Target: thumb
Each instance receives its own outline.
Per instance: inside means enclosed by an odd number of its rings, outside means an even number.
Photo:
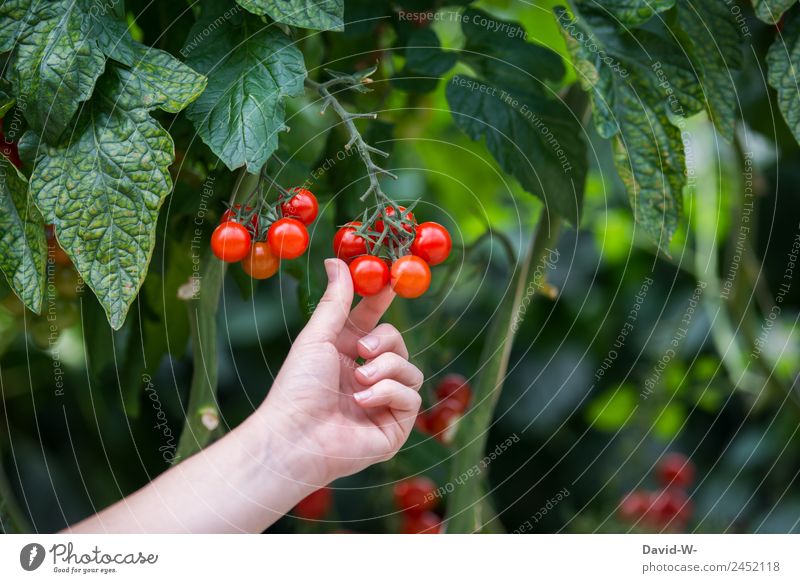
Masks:
[[[306,326],[298,337],[298,341],[303,343],[322,342],[335,342],[347,322],[353,298],[353,286],[347,265],[342,260],[330,258],[325,260],[325,267],[328,278],[328,285],[324,294]]]

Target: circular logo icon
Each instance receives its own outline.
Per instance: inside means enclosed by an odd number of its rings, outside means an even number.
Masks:
[[[37,543],[30,543],[23,547],[20,553],[20,563],[23,569],[27,571],[33,571],[40,567],[45,558],[45,550],[43,546]]]

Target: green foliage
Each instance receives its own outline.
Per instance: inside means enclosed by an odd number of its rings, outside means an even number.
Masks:
[[[286,0],[279,2],[271,0],[236,0],[240,5],[251,12],[258,15],[268,15],[276,21],[292,26],[320,30],[342,30],[344,26],[343,22],[344,0]]]
[[[798,93],[797,65],[800,61],[800,16],[796,12],[787,19],[781,36],[776,38],[767,55],[768,75],[769,84],[777,91],[779,108],[796,140],[800,141],[800,100]]]
[[[646,22],[656,14],[666,11],[674,6],[676,0],[608,0],[602,3],[602,8],[606,11],[623,26],[637,26]]]
[[[572,17],[562,8],[556,13],[583,86],[592,96],[595,127],[602,137],[612,140],[616,167],[627,189],[636,220],[658,245],[666,247],[678,227],[682,205],[682,191],[686,182],[684,148],[678,123],[703,108],[703,95],[690,63],[672,38],[647,31],[616,31],[603,16],[580,4],[585,9],[580,17]]]
[[[485,139],[487,147],[502,169],[515,177],[526,190],[540,197],[550,212],[556,213],[576,226],[579,222],[586,171],[586,147],[579,119],[564,103],[553,98],[552,92],[543,82],[556,82],[565,74],[560,58],[546,48],[524,41],[515,33],[505,35],[487,32],[487,27],[498,30],[512,26],[471,9],[465,15],[463,27],[467,39],[466,51],[459,56],[481,76],[457,75],[448,82],[446,93],[455,124],[473,140]],[[490,22],[486,27],[474,22]]]
[[[737,93],[734,79],[742,64],[741,35],[734,16],[729,7],[720,2],[708,2],[700,3],[689,0],[678,0],[677,7],[678,34],[682,34],[683,46],[687,47],[691,61],[699,77],[709,117],[721,135],[729,141],[733,140],[735,124],[737,120]]]
[[[44,234],[44,225],[41,215],[29,198],[27,181],[5,157],[0,156],[0,241],[0,268],[14,291],[29,309],[37,313],[41,310],[42,299],[45,285],[44,276],[47,249]]]
[[[247,15],[225,19],[221,24],[212,26],[227,10],[224,2],[207,2],[203,17],[195,25],[189,35],[190,41],[184,48],[188,63],[194,68],[209,75],[209,86],[199,99],[189,107],[187,114],[202,139],[229,169],[233,170],[245,165],[250,173],[258,173],[266,161],[278,146],[278,133],[284,129],[284,101],[287,96],[299,96],[303,91],[303,82],[306,74],[302,55],[287,36],[274,26],[265,25],[258,18]]]
[[[145,277],[155,239],[155,227],[161,205],[173,187],[168,168],[173,158],[173,144],[170,135],[149,114],[150,109],[161,106],[164,101],[188,101],[196,96],[190,93],[161,94],[155,91],[147,92],[147,84],[137,77],[137,70],[112,67],[101,79],[94,99],[81,113],[71,134],[55,145],[35,144],[36,137],[31,131],[24,137],[28,150],[36,152],[36,166],[30,182],[36,202],[47,222],[55,225],[60,243],[103,306],[114,329],[120,328]],[[163,85],[161,91],[169,91],[171,85]]]
[[[752,0],[753,6],[758,17],[766,23],[773,24],[779,22],[785,12],[795,4],[797,0]]]

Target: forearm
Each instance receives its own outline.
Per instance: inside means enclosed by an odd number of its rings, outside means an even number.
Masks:
[[[297,502],[323,484],[311,458],[299,448],[287,443],[292,437],[281,433],[281,429],[271,424],[268,416],[258,411],[233,431],[205,450],[178,464],[141,489],[101,512],[69,528],[65,532],[81,533],[110,532],[182,533],[187,532],[260,532],[292,508]]]

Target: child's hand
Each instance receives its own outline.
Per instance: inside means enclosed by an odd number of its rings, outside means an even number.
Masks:
[[[346,263],[330,258],[325,264],[329,280],[328,288],[307,325],[294,344],[258,414],[271,434],[273,446],[293,450],[290,457],[314,468],[300,473],[319,487],[339,477],[354,473],[374,463],[391,458],[408,438],[421,403],[418,391],[423,381],[422,372],[407,360],[409,355],[401,335],[392,325],[377,323],[395,296],[389,288],[379,294],[362,300],[352,311],[353,287]],[[359,356],[366,361],[361,367],[355,361]]]

